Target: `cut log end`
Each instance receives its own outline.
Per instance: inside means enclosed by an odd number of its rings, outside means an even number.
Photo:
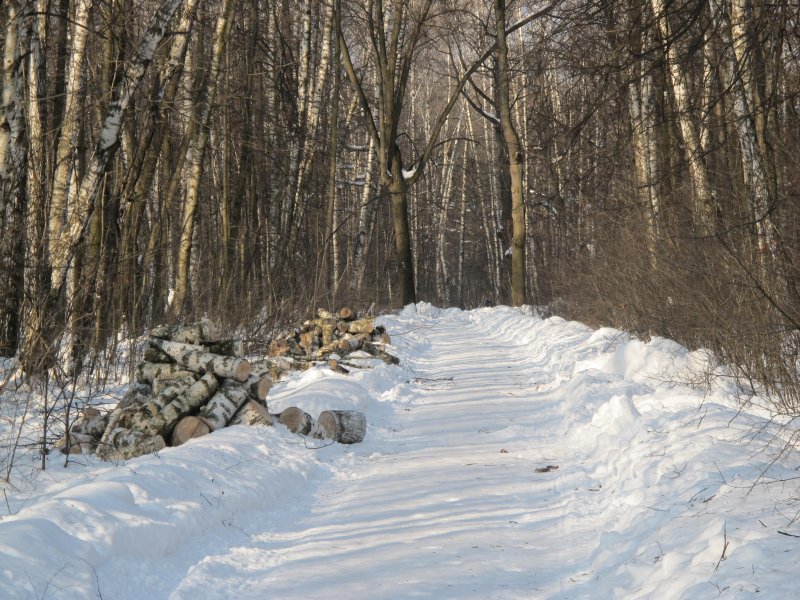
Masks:
[[[282,412],[278,417],[279,422],[288,428],[292,433],[296,433],[302,435],[308,435],[311,431],[314,425],[314,419],[308,413],[297,407],[289,407]]]
[[[249,390],[252,396],[262,401],[265,400],[272,386],[272,382],[270,378],[266,377],[261,377],[255,382],[251,384]]]
[[[366,418],[363,412],[348,410],[334,410],[332,411],[325,411],[319,415],[317,422],[317,436],[332,440],[344,444],[362,443],[366,433]]]
[[[190,439],[201,437],[210,433],[212,429],[205,420],[199,417],[193,416],[186,416],[177,423],[172,435],[172,445],[177,446],[182,445]]]
[[[348,307],[342,307],[338,312],[338,317],[343,320],[348,321],[353,320],[357,317],[354,311]]]
[[[243,359],[236,367],[235,374],[234,378],[240,382],[245,382],[249,377],[251,373],[252,368],[249,362]]]

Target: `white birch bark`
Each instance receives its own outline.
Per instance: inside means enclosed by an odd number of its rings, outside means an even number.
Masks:
[[[88,19],[92,0],[75,0],[71,31],[71,44],[66,76],[64,106],[55,158],[55,171],[52,182],[49,227],[49,240],[53,242],[62,238],[68,222],[70,211],[69,195],[75,191],[70,187],[71,175],[74,165],[74,154],[78,136],[79,124],[81,76],[89,27]],[[63,281],[64,274],[60,275],[59,284]]]
[[[717,211],[716,198],[710,183],[700,147],[700,135],[691,119],[688,90],[685,74],[682,70],[677,47],[675,46],[664,0],[650,0],[651,5],[664,48],[668,82],[675,104],[680,132],[685,151],[696,199],[696,211],[699,217],[699,224],[706,233],[714,231]]]
[[[375,140],[370,136],[368,145],[367,162],[364,171],[364,185],[362,189],[359,207],[358,223],[353,250],[353,269],[355,275],[353,279],[355,283],[352,289],[361,289],[364,284],[366,268],[366,262],[364,258],[368,251],[378,203],[372,199],[373,181],[373,162],[375,154]]]
[[[196,346],[175,342],[157,339],[151,339],[150,344],[171,357],[179,364],[194,372],[202,372],[209,371],[223,378],[233,378],[240,382],[246,381],[250,375],[251,369],[249,362],[244,359],[240,358],[217,355],[198,350]]]
[[[245,388],[235,382],[229,380],[224,382],[217,392],[201,410],[201,417],[211,426],[212,430],[216,430],[226,426],[242,405],[249,401],[249,393]]]
[[[636,193],[639,204],[643,207],[648,230],[647,243],[651,262],[655,256],[656,241],[659,233],[660,209],[661,205],[657,188],[655,134],[655,112],[651,74],[641,72],[641,63],[637,63],[633,68],[633,81],[629,86],[629,116],[631,123],[632,142],[633,149]]]
[[[209,130],[213,104],[216,94],[223,54],[229,33],[236,0],[225,0],[217,18],[211,64],[208,75],[208,88],[201,108],[196,131],[190,132],[193,137],[188,149],[186,158],[187,172],[186,194],[181,222],[181,230],[174,291],[168,309],[171,316],[179,316],[183,310],[186,298],[189,292],[189,275],[195,223],[199,200],[199,189],[202,176],[202,168],[209,137]]]
[[[770,256],[774,259],[777,251],[775,229],[771,215],[765,161],[760,149],[755,120],[756,100],[753,89],[752,57],[748,57],[748,40],[746,6],[745,0],[730,0],[729,27],[728,39],[732,48],[733,82],[736,99],[734,103],[735,121],[742,157],[748,204],[757,234],[757,246],[763,270],[767,268],[766,259]],[[725,11],[724,0],[715,7],[719,14]]]
[[[92,215],[95,199],[108,163],[118,144],[122,124],[133,93],[141,81],[161,41],[166,33],[169,21],[184,0],[164,0],[152,18],[148,27],[114,89],[94,152],[80,185],[74,205],[69,207],[67,226],[57,238],[51,238],[50,260],[52,273],[51,286],[52,290],[60,290],[65,282],[68,269],[76,247]],[[80,7],[89,0],[78,0]],[[70,73],[72,78],[72,62],[71,58]]]
[[[322,42],[320,52],[320,58],[313,81],[310,75],[310,19],[309,21],[308,40],[303,42],[303,50],[307,51],[308,57],[301,62],[304,67],[302,74],[304,80],[303,100],[302,109],[305,115],[305,142],[302,149],[299,163],[297,180],[293,205],[296,214],[293,218],[294,222],[298,223],[302,220],[305,209],[305,204],[302,199],[303,188],[313,159],[315,155],[316,135],[320,119],[320,110],[323,100],[323,95],[330,68],[332,43],[335,23],[334,0],[321,0],[324,7]]]

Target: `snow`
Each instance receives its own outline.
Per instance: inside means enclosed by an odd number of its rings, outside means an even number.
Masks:
[[[324,368],[308,371],[274,387],[269,398],[271,413],[296,405],[315,416],[327,408],[364,410],[369,426],[364,443],[346,446],[299,438],[280,427],[231,427],[158,454],[111,466],[89,458],[64,470],[56,456],[31,490],[6,489],[12,514],[0,519],[0,598],[127,599],[254,598],[700,598],[795,598],[800,505],[794,453],[772,464],[784,432],[760,410],[740,411],[725,389],[689,386],[693,369],[709,359],[663,338],[642,342],[613,329],[593,330],[579,324],[504,307],[465,312],[419,304],[382,319],[392,337],[401,367],[363,360],[373,367],[338,376]]]

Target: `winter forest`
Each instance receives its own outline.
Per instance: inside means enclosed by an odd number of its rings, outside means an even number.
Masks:
[[[208,316],[231,329],[244,326],[253,337],[295,314],[343,303],[389,309],[422,300],[441,306],[537,305],[564,317],[711,349],[743,381],[768,391],[781,413],[796,415],[800,406],[797,360],[800,349],[800,154],[800,24],[797,1],[714,0],[2,0],[0,45],[3,57],[0,139],[0,356],[17,356],[26,373],[38,374],[58,364],[74,373],[94,370],[113,354],[115,344],[160,323]]]

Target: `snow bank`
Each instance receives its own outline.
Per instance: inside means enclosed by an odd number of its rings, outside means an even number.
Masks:
[[[112,467],[91,461],[62,470],[56,459],[29,498],[10,497],[14,514],[0,518],[0,598],[14,598],[112,598],[306,598],[328,592],[352,598],[637,598],[794,597],[798,501],[794,453],[773,465],[764,445],[778,433],[761,414],[740,413],[722,390],[695,389],[684,384],[707,357],[660,338],[642,342],[613,329],[594,330],[556,317],[543,319],[507,306],[466,312],[420,303],[384,319],[402,362],[399,368],[370,360],[373,368],[342,376],[323,369],[310,370],[274,387],[268,399],[271,413],[296,405],[314,415],[326,409],[358,409],[367,414],[368,430],[364,443],[349,447],[298,438],[282,428],[230,428],[155,455]]]

